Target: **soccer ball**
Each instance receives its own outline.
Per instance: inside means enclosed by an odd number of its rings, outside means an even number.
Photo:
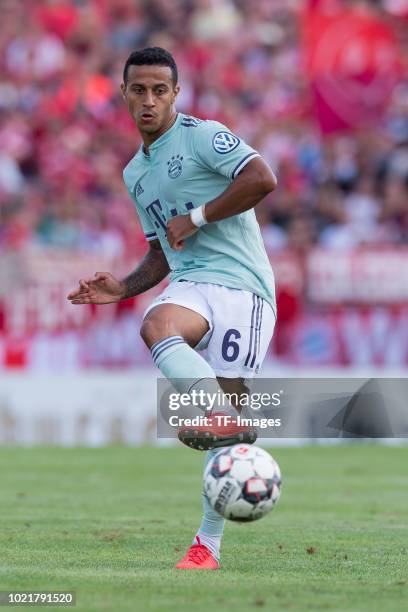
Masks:
[[[204,475],[204,490],[212,507],[225,518],[235,521],[244,522],[260,519],[272,509],[280,497],[281,475],[279,466],[269,453],[258,447],[246,444],[238,444],[220,451],[207,465]]]

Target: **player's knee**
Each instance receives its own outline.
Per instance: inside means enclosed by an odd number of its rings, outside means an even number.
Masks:
[[[140,329],[140,334],[144,342],[149,348],[156,342],[175,334],[171,321],[165,316],[158,317],[154,315],[146,317]]]
[[[140,335],[146,345],[149,347],[156,341],[154,339],[157,333],[158,329],[157,322],[153,321],[154,320],[145,319],[142,324],[140,331]]]

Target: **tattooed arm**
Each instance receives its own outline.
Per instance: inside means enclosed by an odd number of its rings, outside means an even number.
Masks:
[[[170,270],[165,256],[158,240],[154,240],[149,243],[149,250],[136,269],[121,281],[117,279],[111,274],[107,272],[97,272],[94,277],[86,280],[82,279],[79,282],[79,288],[73,291],[67,296],[72,304],[84,304],[88,303],[101,304],[105,304],[115,302],[135,296],[148,290],[156,285],[167,276]]]
[[[168,274],[170,270],[168,263],[160,244],[159,240],[150,241],[150,249],[134,272],[128,275],[122,282],[125,287],[125,293],[122,299],[129,298],[144,292],[153,287],[163,280]]]

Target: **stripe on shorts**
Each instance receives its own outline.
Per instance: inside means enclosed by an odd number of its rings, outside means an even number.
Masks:
[[[257,304],[258,295],[252,294],[253,307],[252,308],[251,316],[250,335],[248,352],[244,365],[247,366],[251,358],[252,354],[252,349],[254,333],[255,315]]]
[[[251,362],[250,367],[253,368],[255,364],[255,361],[258,357],[260,349],[262,320],[263,308],[264,300],[261,298],[259,298],[260,302],[260,307],[258,324],[255,333],[255,352],[253,358]]]
[[[260,314],[261,300],[258,295],[257,297],[257,306],[255,320],[254,341],[253,345],[254,343],[252,354],[252,358],[249,364],[249,368],[253,368],[256,357],[258,345],[258,330]]]

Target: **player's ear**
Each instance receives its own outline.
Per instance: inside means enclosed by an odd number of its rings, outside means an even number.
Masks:
[[[125,100],[127,99],[126,90],[126,86],[124,82],[122,82],[120,86],[121,91],[123,99]]]
[[[176,85],[173,89],[173,102],[175,101],[178,94],[180,90],[180,86],[178,85]]]

